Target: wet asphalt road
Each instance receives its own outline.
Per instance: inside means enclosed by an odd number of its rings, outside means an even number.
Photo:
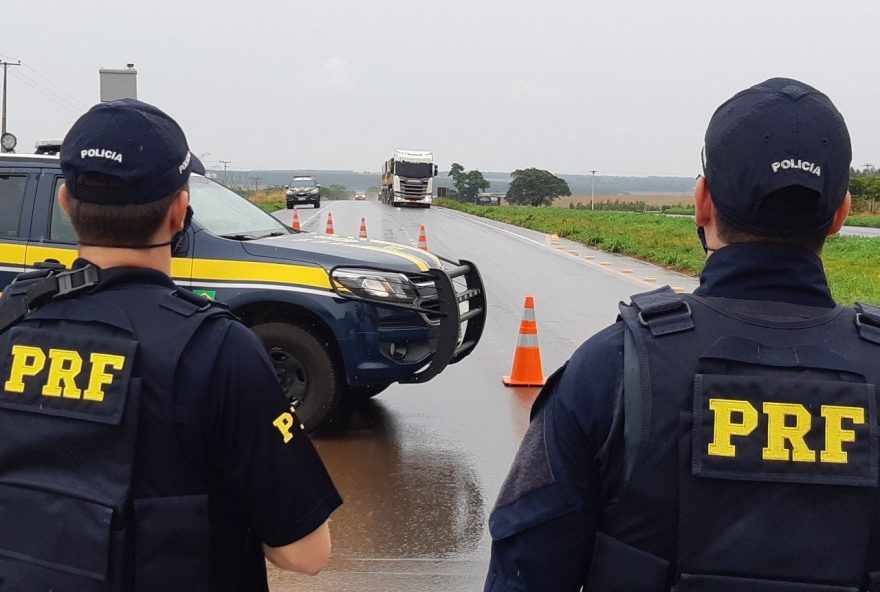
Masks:
[[[538,389],[503,387],[499,376],[510,372],[525,295],[534,296],[545,375],[563,363],[585,338],[614,320],[620,299],[665,283],[691,291],[697,281],[624,257],[611,255],[539,233],[473,217],[441,208],[422,209],[394,208],[371,201],[328,202],[320,210],[299,209],[303,229],[324,233],[327,212],[332,211],[336,235],[357,236],[361,216],[365,216],[369,237],[416,245],[421,224],[426,225],[429,250],[441,256],[474,261],[482,273],[489,304],[487,323],[481,343],[471,355],[427,383],[418,385],[394,385],[372,400],[345,413],[335,431],[314,440],[346,502],[332,517],[333,554],[329,567],[314,579],[269,568],[272,592],[311,590],[321,592],[482,591],[490,545],[486,526],[488,515],[528,421],[528,411]],[[275,214],[289,225],[292,211],[283,210]]]

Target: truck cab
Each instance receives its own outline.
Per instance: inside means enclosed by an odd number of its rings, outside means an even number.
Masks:
[[[437,167],[433,162],[433,154],[429,151],[395,150],[393,157],[383,163],[382,172],[382,182],[380,192],[380,201],[393,206],[409,205],[429,208],[433,198],[433,180],[437,173]]]

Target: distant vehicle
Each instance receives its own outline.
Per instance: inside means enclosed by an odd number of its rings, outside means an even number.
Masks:
[[[286,188],[286,207],[290,209],[299,204],[311,204],[316,208],[320,208],[320,194],[321,186],[310,176],[295,176]]]
[[[366,192],[363,190],[356,190],[354,199],[360,201],[366,200]]]
[[[504,194],[492,193],[479,193],[476,198],[476,203],[479,205],[490,205],[497,206],[501,205],[501,199]]]
[[[429,208],[432,202],[433,186],[433,179],[437,174],[437,167],[433,162],[433,154],[429,151],[419,151],[395,150],[392,158],[383,163],[380,193],[380,202],[397,206],[409,204]]]

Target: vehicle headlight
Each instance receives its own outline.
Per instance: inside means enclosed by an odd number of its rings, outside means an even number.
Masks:
[[[366,299],[409,304],[414,302],[417,296],[416,290],[409,278],[400,273],[388,272],[365,269],[347,268],[338,268],[332,271],[331,278],[335,287],[345,289],[355,295]]]
[[[309,193],[316,194],[318,193],[318,189],[316,188],[312,188]]]

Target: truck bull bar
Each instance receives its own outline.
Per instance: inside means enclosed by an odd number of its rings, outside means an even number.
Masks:
[[[414,304],[403,304],[378,301],[364,298],[343,290],[332,282],[334,291],[342,298],[366,301],[374,305],[410,310],[420,313],[437,332],[431,340],[436,344],[429,363],[417,372],[398,381],[402,383],[415,383],[426,382],[441,372],[449,365],[460,361],[472,352],[482,336],[487,310],[484,286],[477,267],[471,262],[463,260],[457,262],[438,256],[444,264],[443,268],[407,274],[424,293],[420,294],[420,300]],[[359,268],[381,271],[395,271],[379,267],[359,266]],[[467,310],[461,310],[467,302]],[[334,267],[329,271],[331,278]]]
[[[485,323],[487,309],[484,286],[477,267],[471,262],[463,260],[456,262],[440,257],[446,265],[445,269],[434,269],[427,272],[433,279],[437,292],[437,310],[423,311],[428,317],[434,316],[440,318],[437,347],[432,356],[431,361],[424,369],[401,380],[400,383],[417,383],[426,382],[441,372],[447,365],[457,363],[471,353],[481,338]],[[457,291],[454,279],[463,278],[464,282],[463,289]],[[461,306],[464,302],[468,304],[468,309],[461,313]],[[455,322],[447,321],[455,318]]]

